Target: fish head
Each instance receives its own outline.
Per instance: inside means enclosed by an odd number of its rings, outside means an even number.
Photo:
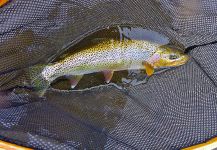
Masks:
[[[154,67],[158,68],[161,67],[172,67],[179,66],[184,64],[189,60],[189,56],[181,51],[177,49],[171,47],[166,46],[162,46],[158,47],[154,55],[158,56],[158,60],[153,63]]]

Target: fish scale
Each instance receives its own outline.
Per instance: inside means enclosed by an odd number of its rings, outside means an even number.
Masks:
[[[37,85],[47,85],[47,87],[57,78],[63,76],[67,76],[70,80],[72,89],[76,86],[81,79],[84,74],[88,74],[98,72],[104,72],[105,80],[108,84],[112,78],[114,71],[117,71],[133,69],[146,69],[148,77],[154,73],[154,68],[167,67],[175,66],[179,66],[187,62],[188,56],[184,54],[180,51],[166,46],[162,46],[156,43],[153,43],[149,41],[137,40],[128,40],[120,41],[111,39],[97,44],[91,47],[87,47],[76,53],[68,55],[62,60],[49,64],[45,67],[43,69],[41,73],[38,74],[39,78],[34,80],[33,86],[37,81]],[[40,84],[40,82],[46,82],[46,84]],[[38,89],[46,89],[42,87]]]
[[[123,42],[114,40],[109,40],[109,41],[101,43],[90,48],[82,50],[76,54],[72,55],[67,58],[66,58],[64,62],[60,61],[54,65],[50,65],[54,68],[62,68],[60,73],[53,71],[53,74],[47,74],[58,77],[63,75],[70,70],[69,74],[67,75],[75,75],[82,74],[82,72],[84,72],[83,74],[91,73],[96,72],[100,72],[102,68],[106,70],[113,70],[117,71],[121,69],[122,70],[127,70],[131,65],[135,65],[136,69],[140,68],[142,69],[144,68],[142,64],[142,62],[146,60],[153,54],[155,50],[155,49],[160,46],[156,44],[150,44],[149,42],[143,41],[137,41],[135,40],[127,42]],[[47,72],[50,71],[45,69],[44,72]],[[123,65],[120,67],[118,62]],[[56,69],[51,69],[54,70]]]

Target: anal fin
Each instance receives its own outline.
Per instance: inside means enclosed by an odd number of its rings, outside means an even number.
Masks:
[[[154,67],[152,65],[147,62],[143,62],[143,64],[146,70],[147,75],[149,76],[153,75],[154,71]]]
[[[104,71],[103,72],[105,79],[106,83],[109,83],[111,80],[113,76],[114,72],[115,71],[106,70]]]
[[[74,89],[83,76],[84,75],[75,75],[68,77],[69,81],[70,79],[71,89]]]

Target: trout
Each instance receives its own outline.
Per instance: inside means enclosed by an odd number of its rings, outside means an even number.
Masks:
[[[102,72],[104,75],[106,83],[109,83],[112,78],[114,71],[128,70],[133,69],[145,69],[148,76],[151,76],[154,72],[155,68],[180,66],[184,64],[188,61],[189,57],[177,49],[166,46],[159,45],[159,44],[148,41],[138,40],[128,40],[122,41],[110,39],[90,47],[85,48],[78,52],[67,56],[63,59],[59,61],[49,64],[44,67],[40,73],[36,71],[38,67],[34,67],[29,70],[38,74],[33,76],[32,84],[42,96],[46,90],[50,85],[53,81],[59,77],[63,76],[67,77],[70,81],[72,90],[76,86],[81,79],[84,74],[88,74],[98,72]]]

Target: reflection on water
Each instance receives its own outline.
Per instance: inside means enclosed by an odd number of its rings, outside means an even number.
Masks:
[[[156,32],[138,27],[118,26],[116,27],[112,27],[101,30],[87,37],[76,45],[70,48],[66,53],[62,55],[58,58],[55,60],[65,59],[63,58],[67,55],[78,52],[87,47],[90,47],[101,42],[105,40],[112,39],[114,39],[122,41],[131,39],[142,40],[146,40],[154,42],[163,45],[165,45],[169,43],[169,39],[166,37]],[[111,82],[112,83],[119,87],[129,86],[131,85],[135,85],[146,82],[146,77],[147,77],[144,71],[145,70],[131,70],[127,71],[121,71],[115,72]],[[89,74],[85,75],[79,83],[74,90],[84,89],[94,87],[101,85],[105,85],[105,82],[104,77],[102,73],[92,73],[94,74]],[[56,89],[65,90],[70,90],[70,84],[69,82],[66,78],[62,77],[56,80],[51,86]]]
[[[125,39],[130,39],[145,40],[154,42],[160,44],[164,45],[169,43],[169,39],[166,37],[162,35],[157,32],[156,32],[139,27],[126,27],[118,26],[117,29],[116,29],[119,34],[120,41],[121,40],[123,39],[127,38]],[[111,28],[110,30],[112,31],[112,30],[116,28]],[[103,32],[102,30],[101,32]]]

